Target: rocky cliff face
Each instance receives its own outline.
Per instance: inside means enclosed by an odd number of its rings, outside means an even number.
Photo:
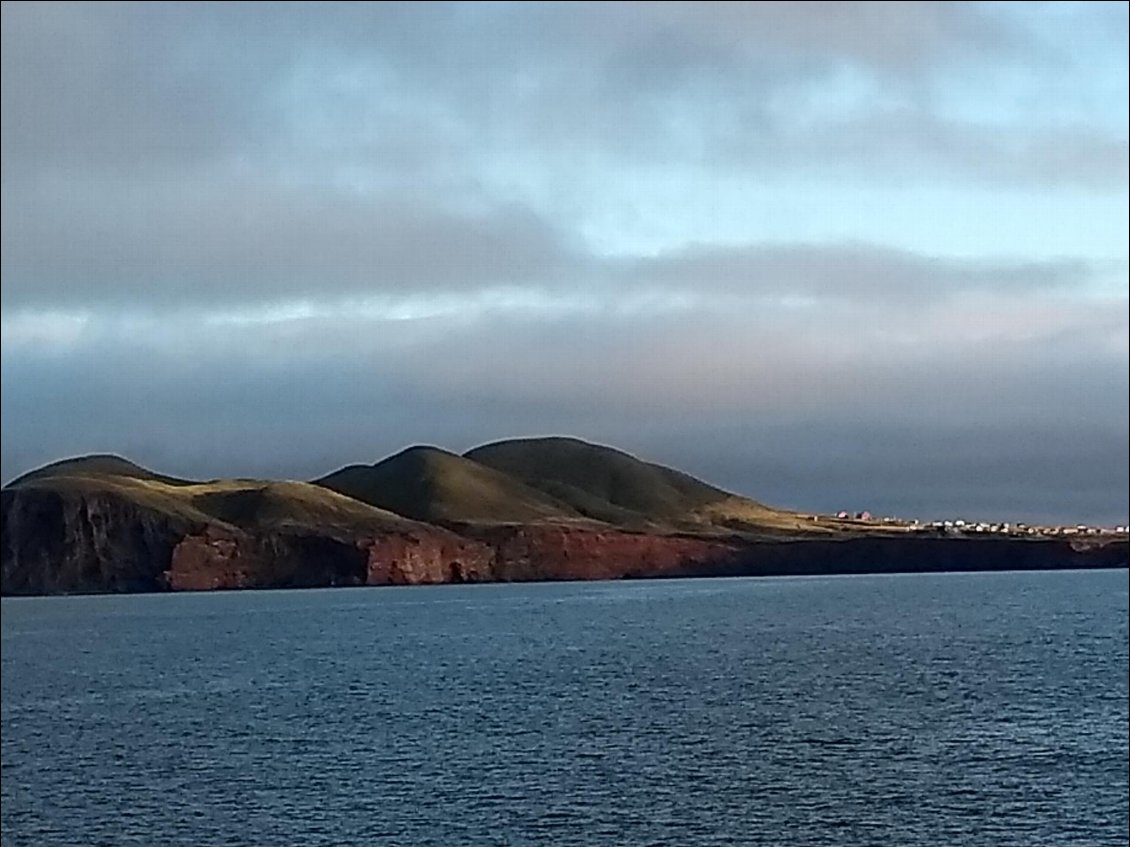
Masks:
[[[740,548],[735,545],[703,539],[551,525],[529,525],[493,528],[478,531],[478,537],[495,550],[495,578],[502,581],[619,579],[633,577],[652,577],[694,572],[703,567],[725,568]]]
[[[179,521],[109,495],[64,495],[45,489],[4,490],[1,587],[4,594],[31,594],[374,585],[399,585],[511,581],[607,579],[692,572],[699,567],[720,567],[735,554],[735,546],[697,539],[543,525],[510,525],[457,533],[438,527],[378,533],[328,534],[294,531],[256,532],[225,525]]]
[[[165,581],[171,590],[190,590],[354,586],[367,584],[367,552],[354,542],[326,536],[297,533],[258,534],[235,531],[225,528],[208,527],[203,532],[185,536],[173,549],[164,574]]]
[[[171,519],[166,515],[146,510],[113,495],[85,496],[38,489],[18,489],[1,491],[2,529],[0,536],[0,591],[5,594],[42,594],[80,592],[160,591],[168,587],[163,573],[176,545],[194,526]]]
[[[391,532],[376,536],[359,536],[351,540],[276,535],[264,538],[212,528],[184,538],[173,550],[165,581],[172,590],[192,590],[313,585],[407,585],[507,581],[616,579],[633,576],[658,576],[694,570],[696,566],[721,566],[735,554],[737,547],[692,539],[585,530],[554,526],[500,526],[474,531],[474,537],[466,537],[438,528],[433,531]]]
[[[643,577],[855,573],[871,572],[1126,567],[1128,556],[1126,541],[1089,545],[1064,541],[909,537],[869,537],[769,542],[636,533],[568,525],[535,524],[469,528],[456,532],[423,524],[380,532],[315,531],[308,529],[242,530],[226,524],[187,520],[141,507],[111,494],[60,493],[51,489],[18,488],[3,491],[0,588],[4,594],[32,594],[368,585],[400,585],[505,581],[614,579]]]
[[[397,585],[488,582],[498,580],[494,550],[490,546],[444,531],[432,533],[398,533],[367,539],[362,543],[367,557],[366,585]]]

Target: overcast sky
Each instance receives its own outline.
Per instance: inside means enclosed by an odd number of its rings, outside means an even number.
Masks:
[[[306,478],[424,441],[460,450],[501,437],[561,433],[612,444],[773,504],[817,510],[864,509],[907,516],[1125,522],[1128,509],[1128,4],[714,3],[620,4],[4,4],[2,26],[2,478],[67,455],[113,451],[170,474]]]

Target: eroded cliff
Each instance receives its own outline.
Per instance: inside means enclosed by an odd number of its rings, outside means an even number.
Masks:
[[[33,594],[459,583],[475,582],[923,571],[1126,567],[1128,554],[1126,537],[953,537],[848,523],[837,524],[772,509],[696,483],[665,469],[645,465],[639,475],[633,458],[616,452],[603,472],[604,453],[597,451],[583,464],[594,475],[593,492],[579,494],[577,475],[567,477],[572,505],[546,514],[548,499],[523,483],[506,484],[502,470],[475,471],[472,460],[443,454],[442,462],[424,450],[425,463],[412,451],[394,456],[393,469],[356,468],[373,502],[364,502],[323,485],[290,481],[220,480],[198,483],[155,474],[117,457],[65,461],[25,476],[3,490],[0,505],[0,591],[5,594]],[[465,515],[467,519],[424,522],[379,507],[401,501],[382,492],[382,486],[410,482],[422,473],[408,501],[419,514],[433,515],[416,501],[438,491],[443,507],[437,515]],[[518,522],[500,503],[513,494],[532,519]],[[659,485],[661,506],[648,506],[647,485]],[[604,522],[593,515],[632,513],[618,523]],[[481,496],[491,505],[485,520]]]
[[[96,592],[158,591],[168,589],[164,574],[176,545],[188,534],[199,528],[189,521],[179,520],[161,511],[142,508],[124,498],[110,494],[90,494],[34,488],[20,488],[0,491],[2,530],[0,534],[0,590],[5,594],[38,594]]]

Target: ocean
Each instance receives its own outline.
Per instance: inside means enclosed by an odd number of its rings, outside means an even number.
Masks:
[[[1128,576],[1123,570],[490,585],[3,599],[0,843],[4,845],[738,845],[1120,845],[1128,840]]]

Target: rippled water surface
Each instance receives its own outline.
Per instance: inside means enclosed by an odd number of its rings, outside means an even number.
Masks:
[[[2,839],[3,845],[440,844],[1126,845],[1128,830],[1127,572],[1117,571],[479,586],[3,600],[2,613]]]

